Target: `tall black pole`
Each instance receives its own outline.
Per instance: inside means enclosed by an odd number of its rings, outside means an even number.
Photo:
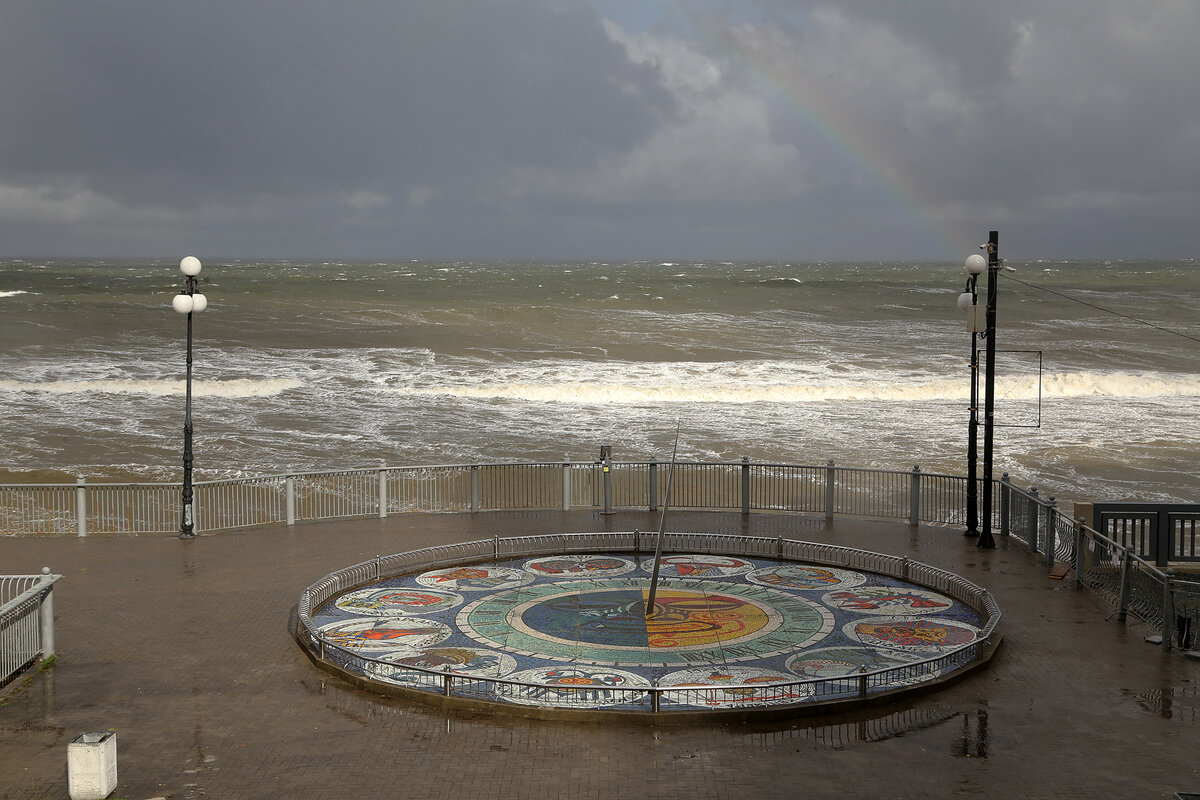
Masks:
[[[653,616],[665,534],[665,521],[670,502],[674,473],[676,465],[681,426],[681,419],[677,424],[677,429],[668,476],[666,491],[660,517],[660,522],[650,585],[645,604],[645,615],[648,619]]]
[[[994,403],[996,335],[996,317],[999,267],[998,244],[998,231],[990,231],[988,246],[988,268],[986,326],[985,418],[983,479],[984,497],[982,529],[977,547],[988,549],[995,548],[996,544],[992,532],[992,499]]]
[[[966,492],[966,525],[965,536],[978,536],[978,484],[976,478],[977,473],[978,451],[978,358],[977,334],[974,322],[975,316],[973,312],[971,318],[970,391],[970,409],[968,445],[967,453],[968,469]],[[977,275],[971,275],[968,279],[966,290],[972,296],[972,313],[977,302]]]
[[[184,434],[182,508],[180,538],[191,538],[195,537],[194,528],[192,472],[193,461],[192,440],[193,431],[192,420],[192,322],[193,312],[188,310],[187,317],[186,367],[186,392]],[[188,276],[186,280],[186,294],[194,297],[196,286],[196,277]]]

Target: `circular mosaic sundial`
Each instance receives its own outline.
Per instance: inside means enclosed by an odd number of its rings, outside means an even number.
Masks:
[[[544,583],[491,594],[464,607],[455,620],[458,629],[482,645],[532,657],[594,665],[625,666],[658,666],[738,662],[762,659],[800,648],[826,637],[834,628],[834,616],[829,609],[807,598],[751,584],[732,582],[702,585],[680,580],[660,581],[651,615],[644,612],[650,585],[649,578],[620,578]]]
[[[893,669],[895,688],[939,677],[943,669],[900,669],[977,640],[985,623],[979,612],[944,594],[885,575],[755,557],[681,553],[663,557],[653,607],[646,614],[653,560],[632,554],[602,552],[514,559],[441,568],[383,580],[336,595],[311,615],[320,639],[368,659],[365,667],[353,658],[346,667],[376,682],[437,691],[440,674],[479,678],[473,689],[493,700],[524,705],[582,708],[642,708],[647,702],[647,686],[672,690],[661,694],[661,703],[684,709],[721,709],[792,704],[814,700],[811,679],[824,680],[821,700],[856,691],[860,673]]]

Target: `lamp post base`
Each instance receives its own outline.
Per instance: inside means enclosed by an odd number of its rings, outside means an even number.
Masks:
[[[191,499],[190,480],[185,490],[185,494],[179,539],[188,539],[195,538],[193,510]]]

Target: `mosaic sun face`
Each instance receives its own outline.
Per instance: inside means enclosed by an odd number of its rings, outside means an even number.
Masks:
[[[829,634],[834,628],[833,615],[813,600],[742,582],[721,583],[722,592],[697,590],[694,581],[662,581],[649,616],[646,612],[650,582],[643,578],[618,578],[611,580],[568,581],[537,584],[494,594],[466,605],[457,616],[455,626],[481,646],[503,649],[550,660],[612,666],[703,663],[705,659],[745,662],[804,646]]]
[[[530,606],[521,613],[521,622],[529,628],[560,639],[573,638],[586,643],[624,647],[669,648],[705,645],[734,640],[757,633],[774,623],[767,609],[736,597],[675,590],[658,591],[652,610],[646,613],[649,591],[644,589],[573,593],[555,597]]]

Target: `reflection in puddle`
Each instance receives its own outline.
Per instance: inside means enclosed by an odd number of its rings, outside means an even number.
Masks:
[[[840,750],[854,744],[879,742],[950,724],[957,720],[961,728],[952,741],[951,751],[958,756],[987,758],[989,742],[987,708],[971,710],[954,709],[940,704],[893,710],[889,713],[863,714],[850,721],[824,724],[798,725],[784,729],[769,731],[760,730],[747,735],[759,746],[768,747],[790,741],[807,741]]]
[[[988,715],[986,709],[979,709],[973,715],[968,712],[961,713],[962,726],[961,737],[953,754],[963,757],[969,757],[986,758],[988,754]]]
[[[968,709],[952,708],[939,703],[906,708],[839,716],[837,722],[803,724],[793,720],[784,727],[772,727],[770,723],[727,725],[719,723],[699,723],[703,726],[722,727],[742,744],[761,750],[803,741],[838,750],[860,743],[870,744],[941,727],[951,733],[950,752],[960,757],[987,758],[989,747],[988,711],[985,707]],[[478,715],[429,707],[391,698],[363,693],[334,681],[302,680],[301,685],[309,692],[322,698],[328,708],[363,725],[377,724],[387,727],[399,724],[409,726],[423,719],[426,724],[414,736],[424,738],[451,734],[455,727],[464,724],[484,724],[499,732],[503,729],[537,727],[540,723],[497,715]]]
[[[300,685],[310,693],[324,698],[328,708],[363,725],[379,720],[386,725],[400,719],[424,718],[431,719],[437,718],[445,719],[446,733],[450,732],[452,719],[467,718],[467,715],[458,717],[432,707],[378,695],[363,694],[352,688],[321,680],[300,680]]]
[[[1124,696],[1135,701],[1140,707],[1165,719],[1170,719],[1186,722],[1200,722],[1200,688],[1171,688],[1140,691],[1121,690]]]
[[[18,676],[14,681],[15,685],[6,687],[4,696],[0,696],[0,729],[24,732],[46,732],[62,734],[65,730],[57,724],[55,696],[56,680],[56,669],[52,666],[41,669],[34,667],[32,672]]]

